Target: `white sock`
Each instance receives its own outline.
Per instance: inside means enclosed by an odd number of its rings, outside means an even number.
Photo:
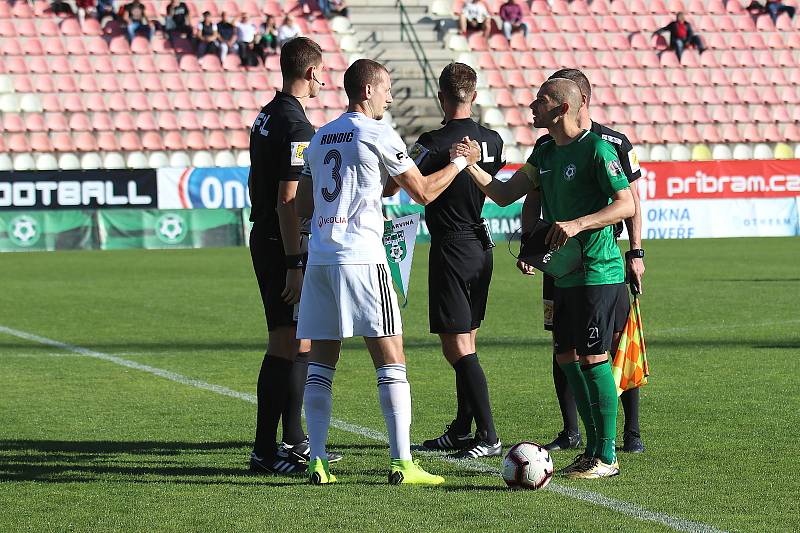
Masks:
[[[307,378],[304,393],[304,408],[309,439],[310,451],[311,460],[318,458],[327,460],[326,445],[332,410],[332,384],[335,368],[319,363],[309,362]]]
[[[376,370],[378,385],[379,400],[386,424],[389,436],[390,454],[392,459],[410,460],[412,458],[410,448],[411,402],[410,386],[406,378],[406,366],[402,364],[391,364],[380,367]]]

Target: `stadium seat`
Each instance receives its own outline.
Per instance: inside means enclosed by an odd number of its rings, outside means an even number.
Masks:
[[[155,151],[150,153],[147,157],[147,168],[157,169],[169,166],[169,159],[166,153],[162,151]]]
[[[669,160],[669,152],[665,146],[660,144],[652,145],[650,149],[649,160],[656,162],[661,161],[665,161]]]
[[[186,147],[181,133],[177,131],[169,131],[164,134],[163,140],[164,148],[167,150],[184,150]]]
[[[713,159],[711,150],[707,145],[703,144],[697,144],[692,147],[691,156],[691,161],[707,161]]]
[[[250,155],[248,150],[242,150],[238,152],[236,158],[236,162],[237,166],[242,167],[250,167]]]
[[[35,161],[35,169],[39,171],[50,171],[57,170],[59,167],[58,161],[54,155],[49,153],[43,153],[36,156]]]
[[[753,151],[749,144],[740,143],[735,145],[734,147],[732,156],[734,160],[748,160],[753,159]]]
[[[80,170],[81,166],[80,159],[75,153],[69,152],[60,155],[58,159],[58,167],[63,170]]]
[[[191,166],[198,168],[203,168],[214,167],[214,160],[212,155],[208,151],[202,150],[198,150],[193,154]]]
[[[94,152],[89,152],[82,155],[80,161],[80,165],[81,169],[86,170],[93,170],[98,169],[102,167],[103,162],[99,154]]]
[[[760,160],[772,159],[773,155],[773,150],[767,144],[759,143],[754,146],[752,156],[753,159]]]
[[[13,161],[10,155],[6,151],[5,146],[0,146],[0,171],[9,171],[13,170]]]
[[[125,160],[121,154],[117,152],[109,152],[104,155],[103,160],[103,168],[110,169],[122,169],[126,168]]]
[[[149,168],[147,156],[140,151],[135,151],[128,154],[125,163],[127,168],[138,169],[142,169]]]
[[[787,144],[781,142],[776,144],[773,155],[774,159],[794,159],[794,153],[791,147]]]
[[[516,143],[522,146],[532,146],[536,143],[536,138],[533,132],[530,127],[526,125],[527,126],[521,126],[514,128],[514,138],[516,141]]]
[[[237,166],[236,162],[236,158],[232,151],[226,150],[221,150],[214,155],[214,166],[217,167],[224,168],[233,167]]]
[[[800,142],[800,129],[794,123],[790,123],[785,125],[784,132],[784,137],[786,141],[795,142]]]
[[[32,155],[28,153],[21,153],[14,156],[13,161],[13,170],[18,171],[24,171],[35,170],[35,163],[34,159]]]

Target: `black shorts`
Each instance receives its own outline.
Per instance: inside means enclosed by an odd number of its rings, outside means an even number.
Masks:
[[[548,331],[553,331],[553,312],[554,294],[557,289],[554,284],[555,280],[553,277],[543,274],[543,293],[542,297],[543,305],[543,315],[544,329]],[[630,302],[626,286],[622,283],[620,289],[620,295],[614,313],[614,333],[621,332],[624,330],[630,310]]]
[[[429,317],[431,333],[467,333],[478,328],[485,315],[489,289],[493,267],[493,258],[491,249],[486,249],[480,240],[473,238],[443,239],[435,239],[431,245],[429,259]]]
[[[253,265],[260,291],[268,329],[270,331],[280,327],[296,326],[294,305],[289,305],[284,302],[281,296],[285,288],[286,277],[285,254],[281,238],[270,235],[266,232],[260,223],[255,222],[250,235],[250,251]]]
[[[555,352],[562,353],[575,349],[578,355],[598,355],[609,351],[612,346],[614,332],[622,329],[617,330],[617,309],[620,305],[619,299],[628,300],[625,283],[609,285],[594,285],[556,289],[554,293],[553,312],[553,340]]]

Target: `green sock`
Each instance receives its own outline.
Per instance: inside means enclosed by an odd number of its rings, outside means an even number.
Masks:
[[[597,443],[597,434],[590,405],[589,396],[586,379],[581,371],[578,361],[565,364],[560,364],[561,368],[566,376],[567,381],[573,392],[577,409],[585,428],[586,442],[586,454],[590,456],[594,456]]]
[[[612,374],[611,365],[607,362],[591,365],[582,369],[588,387],[592,416],[595,422],[597,433],[597,447],[594,457],[599,457],[605,464],[613,464],[616,460],[615,443],[618,400],[615,381]]]

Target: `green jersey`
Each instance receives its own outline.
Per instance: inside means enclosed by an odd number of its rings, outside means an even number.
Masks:
[[[527,162],[521,169],[541,193],[543,219],[549,222],[573,220],[596,212],[607,206],[616,192],[628,188],[629,184],[614,148],[596,134],[587,130],[569,145],[559,146],[552,139],[534,150]],[[555,286],[562,287],[624,283],[624,264],[613,234],[613,226],[584,231],[575,236],[583,248],[583,269],[556,280]]]

